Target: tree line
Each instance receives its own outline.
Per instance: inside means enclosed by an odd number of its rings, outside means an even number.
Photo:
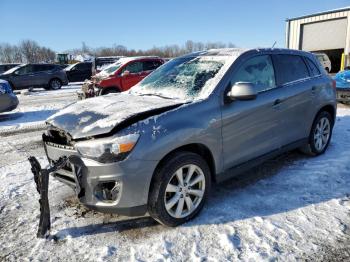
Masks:
[[[111,47],[105,47],[91,48],[86,45],[84,41],[81,46],[83,47],[79,48],[66,51],[72,54],[80,54],[82,53],[92,55],[96,57],[103,56],[157,56],[165,58],[170,58],[175,57],[189,53],[197,51],[201,51],[214,48],[231,48],[236,47],[233,43],[211,42],[203,43],[205,42],[196,42],[191,40],[187,40],[183,45],[177,45],[177,44],[160,47],[154,47],[149,49],[143,50],[128,49],[128,48],[122,45],[118,45],[116,44]]]
[[[13,45],[6,43],[0,43],[0,63],[37,63],[42,62],[51,63],[55,62],[56,54],[52,49],[45,47],[39,45],[36,41],[30,40],[22,40],[18,45]]]
[[[116,44],[111,47],[104,47],[92,48],[88,46],[83,42],[81,47],[76,49],[66,50],[64,53],[75,55],[82,54],[88,54],[96,57],[105,56],[157,56],[165,58],[170,58],[175,57],[196,51],[201,51],[214,48],[231,48],[236,46],[232,43],[212,42],[203,43],[205,42],[197,42],[189,40],[182,45],[169,45],[161,47],[155,47],[145,50],[141,50],[129,49],[125,46]],[[47,47],[40,46],[36,41],[30,40],[24,40],[15,46],[8,43],[0,43],[0,63],[40,63],[42,62],[51,63],[55,62],[56,56],[56,52]]]

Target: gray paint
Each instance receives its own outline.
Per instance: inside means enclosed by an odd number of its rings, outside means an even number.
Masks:
[[[270,90],[259,93],[255,100],[226,102],[227,89],[231,86],[230,79],[244,61],[254,56],[268,54],[294,54],[308,57],[320,66],[314,56],[309,53],[298,51],[275,49],[249,50],[242,54],[233,64],[207,99],[189,103],[163,113],[135,123],[115,134],[120,135],[132,133],[140,133],[140,138],[135,147],[127,158],[123,161],[109,164],[102,164],[89,159],[82,158],[87,170],[85,186],[87,195],[81,202],[88,206],[104,212],[119,212],[126,209],[147,205],[149,189],[151,184],[151,180],[157,165],[166,155],[182,146],[192,144],[201,144],[209,149],[215,162],[215,171],[213,175],[218,181],[222,180],[225,172],[238,166],[245,165],[249,167],[248,161],[266,155],[270,152],[278,152],[282,148],[294,149],[293,145],[301,145],[294,142],[307,140],[313,120],[320,109],[324,106],[329,105],[336,109],[335,91],[332,87],[330,78],[324,73],[320,76],[312,77]],[[91,192],[98,181],[116,179],[123,183],[120,199],[115,203],[102,203],[96,199]],[[63,155],[78,154],[74,151],[69,151],[50,146],[46,146],[49,159],[55,159]],[[275,105],[277,98],[282,102]]]

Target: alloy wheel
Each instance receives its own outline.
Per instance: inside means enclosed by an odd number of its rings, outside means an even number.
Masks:
[[[205,178],[204,174],[202,170],[199,166],[193,164],[189,164],[184,166],[180,168],[174,173],[169,181],[165,190],[164,202],[166,210],[171,217],[178,218],[183,218],[193,213],[199,205],[203,199],[205,191]]]
[[[316,150],[320,152],[321,151],[325,148],[328,143],[330,137],[331,125],[329,119],[326,117],[322,117],[317,124],[315,129],[314,136],[314,142]]]
[[[60,88],[61,86],[61,85],[60,81],[55,79],[56,80],[52,80],[51,83],[51,88],[54,90],[56,90]]]

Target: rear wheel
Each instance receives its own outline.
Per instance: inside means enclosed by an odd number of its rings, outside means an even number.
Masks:
[[[115,93],[119,93],[119,90],[115,88],[109,88],[105,90],[102,90],[101,95],[105,95]]]
[[[58,79],[54,79],[50,80],[49,84],[49,88],[52,90],[57,90],[61,88],[62,86],[62,82]]]
[[[155,176],[149,197],[148,209],[151,216],[156,220],[162,224],[173,227],[182,224],[196,216],[202,208],[209,192],[211,182],[210,179],[210,171],[208,166],[204,159],[198,155],[190,152],[179,152],[170,157],[166,162],[158,171]]]
[[[323,154],[326,150],[327,149],[331,139],[332,134],[333,122],[333,118],[330,113],[326,111],[321,111],[317,116],[313,123],[309,137],[309,144],[302,148],[302,151],[307,154],[316,156],[317,155]]]

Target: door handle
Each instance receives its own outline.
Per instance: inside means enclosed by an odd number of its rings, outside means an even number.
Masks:
[[[276,99],[273,104],[273,108],[277,110],[280,109],[280,104],[281,106],[282,100],[280,99]]]
[[[311,89],[311,93],[313,94],[317,93],[316,92],[317,87],[315,86],[314,85]]]
[[[283,100],[277,99],[275,100],[273,105],[275,106],[280,104],[282,101]]]

